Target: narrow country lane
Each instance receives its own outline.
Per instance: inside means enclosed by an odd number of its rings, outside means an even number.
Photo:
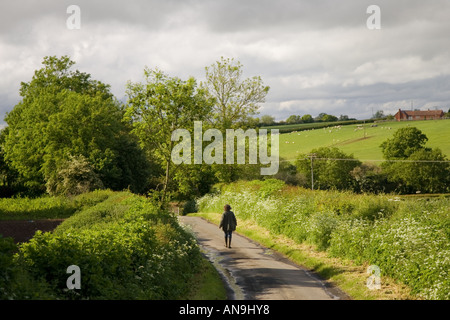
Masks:
[[[223,234],[218,226],[198,217],[179,216],[180,222],[192,230],[196,236],[198,242],[202,249],[218,270],[226,279],[233,292],[231,298],[238,300],[248,299],[261,300],[318,300],[345,299],[345,295],[337,289],[331,287],[311,273],[290,261],[279,254],[233,232],[232,248],[225,248]]]

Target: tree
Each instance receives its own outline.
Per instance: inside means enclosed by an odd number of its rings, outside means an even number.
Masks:
[[[200,85],[214,101],[212,112],[209,118],[209,122],[212,127],[219,130],[225,135],[227,129],[240,129],[244,130],[255,126],[252,116],[257,114],[260,104],[265,102],[265,98],[270,88],[264,85],[261,77],[257,76],[243,79],[243,67],[241,63],[232,59],[226,59],[222,57],[219,61],[206,68],[206,81]],[[235,165],[225,164],[225,143],[224,145],[224,159],[223,164],[213,164],[212,166],[216,176],[219,181],[230,182],[235,180],[260,167],[257,165]]]
[[[320,119],[324,122],[333,122],[338,120],[339,119],[335,116],[327,114],[326,114]]]
[[[71,70],[75,63],[65,56],[60,58],[52,57],[45,57],[43,63],[44,67],[36,71],[31,81],[27,83],[21,82],[20,94],[22,99],[4,119],[8,124],[8,131],[4,143],[5,159],[19,174],[21,179],[28,188],[44,191],[47,182],[54,179],[70,158],[81,156],[87,159],[105,187],[114,189],[133,188],[138,185],[128,185],[129,179],[125,175],[129,168],[129,163],[119,163],[123,141],[134,139],[129,135],[130,129],[122,120],[124,112],[120,104],[109,91],[109,86],[92,79],[89,74]],[[137,155],[142,152],[136,144],[133,152]],[[144,183],[144,177],[133,183]],[[147,163],[140,163],[141,167],[145,168]]]
[[[390,114],[386,116],[386,120],[394,120],[395,118],[395,116],[391,114]]]
[[[20,183],[18,180],[18,173],[14,170],[10,166],[5,159],[5,153],[3,149],[4,137],[6,136],[8,128],[0,129],[0,197],[8,197],[13,195],[17,188]]]
[[[133,125],[133,130],[147,154],[153,154],[164,170],[161,186],[161,202],[164,203],[167,199],[167,193],[174,174],[171,156],[175,143],[172,139],[172,133],[177,129],[185,129],[192,133],[194,126],[194,121],[202,121],[208,118],[211,112],[213,100],[207,97],[204,89],[198,88],[196,80],[192,77],[185,81],[175,77],[171,77],[159,70],[144,68],[144,83],[129,83],[127,86],[128,104],[125,118]],[[177,166],[175,170],[183,168],[183,166]]]
[[[312,123],[314,122],[314,118],[309,114],[305,114],[307,115],[302,116],[302,121],[305,123]]]
[[[387,117],[384,114],[383,110],[378,110],[372,117],[372,119],[381,119]]]
[[[387,162],[383,163],[384,172],[388,175],[390,181],[396,183],[398,191],[404,193],[414,193],[418,191],[425,193],[431,193],[448,192],[450,183],[450,166],[448,160],[439,148],[433,149],[423,148],[414,152],[407,158],[405,162]]]
[[[308,183],[305,176],[297,173],[297,167],[293,164],[291,162],[287,161],[284,159],[280,158],[279,170],[278,170],[277,174],[274,175],[273,178],[284,181],[287,184],[291,185],[306,186]]]
[[[381,147],[384,158],[388,160],[400,159],[404,159],[408,158],[411,154],[418,150],[425,148],[425,145],[428,139],[420,130],[415,127],[405,127],[397,130],[391,139],[388,139],[382,143],[380,147]]]
[[[261,116],[260,120],[260,124],[265,125],[267,126],[272,125],[275,123],[275,118],[272,116],[268,115],[264,115],[262,116]]]
[[[302,123],[302,119],[301,116],[297,115],[292,115],[287,118],[286,123],[291,124],[297,124]]]
[[[178,170],[174,170],[173,180],[176,184],[176,188],[174,194],[174,199],[181,200],[189,200],[198,198],[210,192],[210,187],[219,181],[218,180],[213,169],[213,166],[209,165],[202,165],[180,164]]]
[[[339,119],[335,116],[324,113],[320,113],[315,119],[316,121],[325,122],[333,122],[338,120]]]
[[[447,192],[450,181],[450,166],[448,160],[439,148],[433,149],[425,147],[428,138],[420,130],[414,127],[409,127],[405,128],[401,128],[394,133],[394,137],[383,142],[381,146],[386,162],[382,163],[382,167],[388,178],[392,182],[396,183],[398,191],[404,193],[413,193],[417,191],[434,193],[437,192]]]
[[[336,189],[340,190],[347,189],[352,189],[353,185],[353,178],[351,174],[352,170],[361,164],[360,161],[356,160],[352,155],[348,155],[335,147],[322,147],[317,149],[313,149],[310,154],[303,154],[298,157],[296,162],[297,172],[307,177],[309,185],[311,187],[311,174],[313,174],[315,189]],[[313,157],[311,166],[311,156]]]
[[[206,82],[201,85],[215,101],[213,109],[211,122],[215,128],[224,131],[225,129],[238,128],[245,129],[248,125],[249,118],[257,113],[259,108],[259,104],[265,102],[265,98],[270,88],[264,85],[262,79],[258,76],[242,79],[243,67],[240,62],[235,62],[234,59],[226,59],[222,57],[221,60],[206,68]]]
[[[323,121],[322,119],[328,114],[321,112],[323,113],[319,113],[319,114],[315,119],[315,121]]]
[[[396,188],[388,180],[387,174],[378,166],[373,164],[368,163],[364,163],[356,167],[350,172],[355,182],[355,191],[363,193],[387,193],[392,191]]]
[[[2,146],[5,134],[4,133],[6,129],[1,129],[0,132],[0,186],[7,186],[9,182],[10,169],[6,162],[4,158],[4,153],[3,148]]]

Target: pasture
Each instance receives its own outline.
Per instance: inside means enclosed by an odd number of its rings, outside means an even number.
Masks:
[[[347,154],[352,154],[358,159],[364,162],[374,162],[383,160],[380,144],[387,139],[391,137],[397,129],[408,126],[414,126],[421,130],[428,138],[427,147],[436,148],[440,148],[446,156],[450,156],[450,119],[444,120],[437,120],[398,122],[386,122],[362,124],[342,125],[324,128],[280,134],[280,157],[287,160],[295,161],[299,154],[309,153],[312,149],[322,147],[337,147]]]

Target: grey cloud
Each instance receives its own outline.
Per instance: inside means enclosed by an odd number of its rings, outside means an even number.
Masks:
[[[160,1],[130,0],[126,1],[86,0],[38,0],[0,1],[0,70],[4,74],[0,86],[0,118],[17,103],[19,81],[29,81],[45,55],[69,54],[76,62],[80,70],[91,73],[94,78],[111,84],[120,100],[127,80],[140,81],[143,66],[167,68],[171,74],[183,77],[190,75],[202,78],[205,68],[223,55],[242,61],[246,76],[260,75],[271,89],[261,113],[270,111],[279,118],[309,110],[315,110],[358,117],[370,116],[371,107],[389,108],[414,98],[419,108],[431,101],[444,105],[450,101],[450,45],[447,37],[450,26],[450,0],[423,1],[415,0],[317,0],[313,1],[287,0],[216,0]],[[66,9],[72,3],[81,7],[82,29],[78,32],[69,32],[65,29]],[[371,3],[381,6],[382,30],[372,31],[366,29],[366,9]]]
[[[432,21],[441,21],[448,20],[445,12],[448,12],[450,4],[447,0],[437,0],[432,2],[416,0],[379,0],[375,1],[369,0],[341,0],[337,1],[323,0],[308,1],[288,0],[256,0],[202,1],[197,1],[199,13],[199,18],[205,21],[211,29],[217,32],[241,32],[258,29],[262,30],[273,29],[281,29],[289,27],[296,31],[341,28],[365,27],[367,16],[366,10],[369,5],[375,4],[381,7],[383,24],[387,27],[406,26],[412,22],[427,20]]]
[[[54,20],[58,21],[61,28],[65,28],[65,23],[68,17],[66,10],[69,6],[74,4],[80,6],[83,25],[91,25],[115,22],[130,25],[138,25],[151,30],[156,30],[165,27],[169,17],[189,7],[189,1],[184,1],[168,0],[160,1],[156,0],[152,1],[137,0],[117,1],[97,0],[93,1],[85,0],[64,0],[60,1],[50,0],[42,0],[38,1],[30,0],[19,0],[17,1],[2,1],[0,4],[0,34],[13,41],[16,41],[26,37],[36,26],[39,21]],[[45,32],[49,30],[41,30]]]

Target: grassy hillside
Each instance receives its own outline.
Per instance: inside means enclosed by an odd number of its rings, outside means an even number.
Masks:
[[[309,153],[313,148],[334,146],[339,148],[346,153],[353,154],[357,158],[363,161],[374,160],[383,160],[380,145],[382,142],[391,137],[396,130],[402,127],[410,126],[414,126],[424,132],[428,138],[427,146],[434,148],[438,147],[448,156],[450,156],[450,120],[441,120],[429,121],[397,122],[385,122],[376,124],[356,125],[337,126],[328,128],[314,129],[306,131],[293,132],[280,135],[280,157],[290,160],[294,160],[300,153]]]

